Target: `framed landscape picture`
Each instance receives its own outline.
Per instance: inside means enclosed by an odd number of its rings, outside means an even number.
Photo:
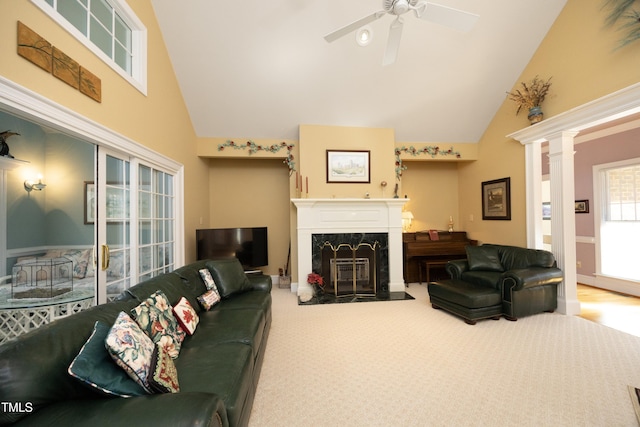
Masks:
[[[370,151],[344,150],[326,150],[327,183],[370,183]]]
[[[483,220],[511,220],[510,199],[510,177],[495,180],[483,182],[481,187],[482,195],[482,216]]]

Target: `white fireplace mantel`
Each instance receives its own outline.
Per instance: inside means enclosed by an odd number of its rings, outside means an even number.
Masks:
[[[307,275],[312,272],[312,234],[341,233],[388,233],[389,257],[389,292],[404,292],[402,245],[402,207],[410,199],[388,198],[364,199],[360,198],[304,198],[291,200],[297,209],[298,259],[298,295],[303,290],[310,290],[310,286],[306,282]]]

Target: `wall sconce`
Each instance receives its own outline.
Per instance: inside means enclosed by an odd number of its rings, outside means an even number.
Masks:
[[[31,180],[25,180],[24,182],[24,186],[25,190],[29,193],[34,190],[37,191],[42,191],[46,186],[46,184],[42,183],[42,177],[40,174],[38,177],[38,181],[39,182],[35,183]]]
[[[408,232],[411,226],[412,221],[414,217],[411,211],[403,211],[402,214],[402,224],[403,232]]]

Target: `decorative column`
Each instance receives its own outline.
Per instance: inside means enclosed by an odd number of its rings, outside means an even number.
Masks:
[[[580,314],[580,304],[577,297],[575,214],[574,165],[574,137],[579,132],[571,131],[563,131],[548,135],[549,147],[551,202],[552,212],[551,219],[552,251],[557,261],[558,265],[564,272],[564,280],[563,285],[558,287],[558,310],[564,314],[575,315]]]
[[[541,143],[531,143],[525,145],[526,181],[526,204],[527,246],[530,248],[543,249],[542,215],[542,192],[541,188],[542,178],[542,170]]]

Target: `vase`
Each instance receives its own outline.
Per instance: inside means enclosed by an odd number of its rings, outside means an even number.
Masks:
[[[543,117],[543,113],[540,106],[536,106],[529,109],[528,119],[532,125],[541,121],[542,121]]]
[[[322,287],[317,284],[313,284],[314,294],[315,296],[319,298],[323,296],[324,294],[324,290]]]

